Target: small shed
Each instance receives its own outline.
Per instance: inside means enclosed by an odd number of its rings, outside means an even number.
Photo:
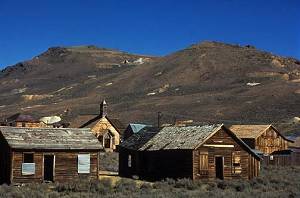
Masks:
[[[5,121],[2,125],[8,126],[19,127],[30,127],[34,128],[38,127],[42,127],[43,125],[39,120],[35,118],[31,115],[25,114],[17,113],[5,119]]]
[[[270,125],[232,125],[229,129],[233,132],[247,144],[250,148],[261,151],[262,152],[267,155],[268,155],[275,151],[285,150],[288,149],[288,144],[294,142],[283,135],[274,126]]]
[[[262,162],[266,165],[285,166],[300,166],[300,149],[298,148],[290,148],[286,150],[275,151],[269,155],[268,156],[264,156],[264,161]]]
[[[100,143],[103,147],[105,151],[115,151],[120,142],[122,134],[125,129],[124,125],[122,123],[119,119],[113,119],[108,117],[107,114],[107,110],[108,106],[105,100],[101,103],[100,108],[100,114],[92,118],[80,126],[78,127],[81,128],[90,128],[99,141]]]
[[[232,179],[236,178],[251,179],[259,174],[260,164],[260,157],[253,152],[247,144],[246,144],[227,128],[222,124],[216,125],[195,126],[181,127],[165,127],[158,132],[153,130],[136,133],[120,144],[119,149],[119,172],[120,176],[128,177],[137,176],[142,179],[151,180],[160,180],[166,178],[177,178],[204,179]]]
[[[99,153],[101,148],[102,148],[98,141],[89,129],[57,128],[46,128],[0,127],[0,183],[25,183],[51,181],[54,182],[63,182],[81,178],[84,179],[98,179],[99,161]]]

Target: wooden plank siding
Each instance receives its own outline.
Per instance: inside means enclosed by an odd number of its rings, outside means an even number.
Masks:
[[[11,157],[12,159],[12,154],[11,150],[8,145],[6,141],[5,142],[3,138],[0,138],[0,183],[1,184],[5,183],[7,184],[11,183],[9,182],[11,178],[11,170],[12,162]],[[1,132],[0,134],[0,137],[2,136]]]
[[[281,136],[274,130],[270,127],[261,135],[257,138],[255,140],[255,149],[258,150],[259,150],[266,154],[270,154],[275,151],[286,150],[288,147],[288,141],[286,140]]]
[[[99,169],[98,164],[98,152],[93,151],[87,152],[57,152],[53,152],[49,151],[45,152],[41,151],[34,152],[35,174],[33,175],[22,175],[23,151],[14,151],[12,160],[13,162],[11,180],[12,183],[21,183],[42,182],[44,177],[44,155],[55,155],[54,166],[54,181],[59,182],[63,182],[70,181],[76,179],[82,178],[89,179],[98,179],[98,173]],[[83,153],[90,154],[90,174],[79,174],[78,171],[77,155]],[[29,151],[24,153],[30,153]]]
[[[207,145],[233,145],[233,147],[212,147],[202,146],[198,148],[193,151],[193,179],[216,179],[215,157],[220,156],[224,157],[224,179],[230,179],[237,178],[250,179],[258,175],[257,165],[258,167],[259,162],[246,151],[224,130],[220,130],[216,133],[209,139],[204,143]],[[237,174],[233,173],[232,160],[232,156],[234,151],[239,151],[240,153],[241,169],[241,173]],[[208,153],[208,166],[209,168],[207,174],[199,169],[200,165],[199,154],[202,153]],[[255,171],[252,170],[255,169]]]

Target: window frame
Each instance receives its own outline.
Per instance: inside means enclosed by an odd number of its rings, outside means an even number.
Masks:
[[[91,154],[89,153],[78,153],[77,156],[77,173],[80,174],[90,174],[91,172]],[[80,164],[80,156],[89,156],[87,164]],[[82,170],[83,166],[87,166],[89,168],[86,170]],[[86,165],[89,164],[89,166]]]
[[[241,158],[241,151],[233,151],[232,154],[232,173],[235,174],[240,174],[242,173]],[[239,162],[236,162],[237,161]]]

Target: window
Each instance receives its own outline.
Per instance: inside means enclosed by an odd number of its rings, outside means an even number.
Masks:
[[[128,155],[128,167],[132,167],[132,159],[131,155]]]
[[[34,163],[34,154],[32,153],[23,153],[23,163]]]
[[[22,170],[22,175],[33,175],[35,174],[35,170],[34,155],[33,153],[23,153],[23,157]]]
[[[24,122],[22,122],[22,127],[26,127],[26,123]]]
[[[232,154],[232,173],[236,174],[240,174],[241,172],[241,160],[240,151],[234,151]]]
[[[90,173],[90,154],[78,154],[78,173]]]
[[[200,152],[199,157],[199,170],[200,174],[208,174],[208,152]]]

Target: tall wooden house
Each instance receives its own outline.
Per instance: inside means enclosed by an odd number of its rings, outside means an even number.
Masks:
[[[1,124],[6,126],[21,127],[30,127],[34,128],[41,127],[43,126],[43,122],[42,124],[38,119],[36,119],[31,115],[24,114],[18,113],[17,113],[5,119],[5,121]]]
[[[290,140],[280,133],[274,126],[270,125],[232,125],[229,129],[233,132],[240,138],[252,149],[258,150],[264,154],[270,154],[275,151],[285,150],[287,149],[290,142],[294,141]]]
[[[152,130],[134,134],[119,145],[119,172],[120,176],[128,177],[137,176],[142,179],[151,180],[160,180],[166,178],[189,178],[194,180],[201,179],[233,179],[237,178],[250,179],[258,175],[260,167],[260,157],[255,154],[246,144],[227,128],[223,124],[217,125],[194,126],[182,127],[165,127],[158,132]]]
[[[99,153],[101,148],[102,148],[98,141],[89,129],[54,128],[36,128],[14,127],[0,127],[0,184],[5,183],[25,183],[51,181],[60,182],[71,181],[75,179],[98,179],[99,163]]]
[[[108,106],[105,100],[101,103],[100,108],[100,114],[88,121],[81,125],[79,128],[90,128],[97,138],[103,147],[105,151],[113,151],[116,149],[117,145],[119,145],[122,134],[125,129],[125,128],[121,121],[117,119],[113,119],[108,117],[107,114],[107,110]]]

